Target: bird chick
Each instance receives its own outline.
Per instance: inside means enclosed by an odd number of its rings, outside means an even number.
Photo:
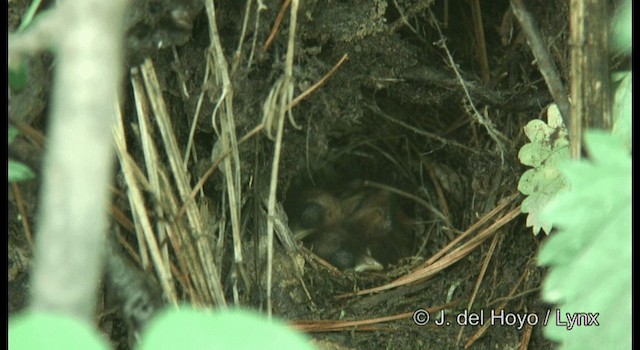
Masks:
[[[294,231],[309,230],[336,225],[342,220],[342,213],[341,206],[337,198],[328,192],[318,189],[313,188],[303,191],[294,198],[290,207],[290,212],[292,219],[292,227]],[[300,239],[304,237],[296,237]]]
[[[399,205],[396,198],[388,191],[368,188],[358,185],[352,185],[350,189],[339,198],[326,191],[314,188],[302,191],[292,204],[290,211],[292,215],[292,226],[295,238],[300,240],[316,254],[340,269],[353,269],[357,271],[379,270],[386,266],[397,263],[401,258],[408,256],[413,252],[412,222]]]
[[[382,270],[383,266],[371,256],[369,249],[364,245],[357,238],[340,226],[334,226],[318,229],[304,241],[311,251],[336,267],[342,270],[348,270],[352,269],[357,272]]]
[[[395,264],[398,260],[411,254],[413,241],[412,232],[412,222],[399,206],[395,197],[389,191],[361,188],[353,191],[341,199],[345,228],[361,239],[365,244],[372,257],[384,265]]]
[[[292,228],[294,232],[294,238],[301,240],[317,255],[338,268],[344,270],[352,269],[358,272],[376,270],[380,270],[384,267],[371,256],[369,249],[359,237],[354,235],[343,226],[344,221],[342,205],[336,197],[325,191],[317,189],[310,189],[301,192],[300,197],[295,199],[290,209],[292,216]]]

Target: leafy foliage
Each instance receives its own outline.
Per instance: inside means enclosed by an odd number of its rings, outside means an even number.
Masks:
[[[613,47],[615,51],[631,53],[632,31],[632,23],[631,0],[622,0],[620,3],[616,13],[615,18],[612,23],[612,27]]]
[[[561,319],[566,320],[567,314],[586,313],[599,314],[598,321],[599,325],[577,326],[568,331],[567,326],[557,325],[556,319],[544,330],[547,337],[562,343],[562,349],[572,349],[631,348],[631,157],[629,151],[622,141],[614,135],[594,131],[585,134],[591,161],[582,161],[566,164],[560,168],[571,184],[571,190],[555,198],[542,213],[543,218],[558,228],[558,233],[553,235],[540,251],[539,263],[551,267],[543,288],[543,296],[547,301],[559,304]]]
[[[183,350],[210,349],[294,349],[307,350],[312,348],[304,337],[277,321],[269,322],[259,314],[243,310],[223,311],[210,314],[203,311],[197,311],[187,306],[180,309],[166,310],[157,316],[148,327],[140,342],[138,349],[179,349]],[[68,316],[36,313],[27,313],[12,318],[9,327],[9,349],[74,349],[103,350],[108,348],[106,342],[88,325]]]
[[[16,63],[12,63],[8,70],[8,74],[9,86],[11,90],[17,92],[25,88],[27,84],[28,73],[27,66],[23,59]]]
[[[547,124],[540,120],[533,120],[524,127],[525,133],[531,142],[521,148],[518,156],[522,164],[534,167],[525,172],[521,177],[518,186],[519,191],[528,196],[522,203],[521,211],[529,214],[526,221],[527,227],[533,226],[533,233],[537,235],[542,228],[548,235],[552,227],[550,222],[543,219],[540,215],[540,211],[554,196],[567,188],[566,181],[557,169],[557,165],[569,157],[567,132],[563,125],[559,111],[556,105],[550,105],[547,111],[548,120]]]
[[[210,349],[312,349],[306,339],[277,321],[269,322],[258,314],[244,310],[225,311],[208,314],[188,308],[168,310],[156,317],[149,326],[142,339],[140,349],[144,350],[159,349],[179,349],[183,350]]]
[[[91,326],[78,320],[67,316],[41,313],[28,313],[16,316],[10,320],[8,338],[8,348],[16,350],[37,349],[73,349],[104,350],[108,349],[106,342],[101,338]]]
[[[26,181],[34,178],[35,176],[34,172],[27,166],[25,164],[9,159],[8,162],[8,181],[11,182]]]
[[[632,136],[631,120],[632,114],[631,105],[632,107],[632,73],[628,71],[615,74],[613,80],[617,85],[613,98],[614,100],[612,111],[614,122],[612,130],[613,134],[618,136],[627,145],[629,149],[631,148]]]
[[[29,167],[22,163],[9,159],[8,162],[8,181],[11,182],[24,181],[32,179],[35,177],[35,174]],[[13,127],[9,127],[8,132],[8,144],[11,144],[15,138],[19,134],[18,130]]]

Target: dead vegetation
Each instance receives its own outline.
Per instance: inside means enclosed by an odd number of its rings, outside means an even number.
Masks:
[[[130,64],[144,52],[145,60],[129,68],[126,97],[120,102],[116,138],[119,169],[111,208],[120,242],[142,269],[155,276],[168,304],[186,301],[201,307],[250,307],[289,321],[295,327],[312,335],[322,346],[361,349],[386,348],[504,348],[549,346],[539,327],[465,326],[418,326],[411,320],[415,309],[427,309],[434,315],[446,309],[451,318],[464,311],[497,310],[518,314],[543,311],[538,296],[541,270],[534,265],[538,242],[523,225],[516,187],[521,170],[516,155],[523,140],[522,125],[538,115],[551,98],[506,0],[488,3],[416,0],[207,1],[201,14],[189,19],[191,37],[160,50],[148,51],[154,42],[130,48]],[[416,254],[389,270],[359,274],[339,271],[325,265],[293,239],[284,206],[294,190],[310,185],[341,192],[353,179],[397,193],[416,223]],[[530,9],[541,24],[549,49],[561,72],[567,73],[566,4],[553,2]],[[29,223],[10,222],[10,245],[22,248]],[[17,188],[10,200],[10,219],[19,209],[23,217],[33,217],[33,209],[21,209]],[[164,41],[176,37],[163,21],[132,22],[149,24],[148,30],[165,32]],[[43,127],[43,120],[20,124],[29,140]],[[115,335],[116,323],[109,312],[101,321]],[[162,8],[181,5],[165,0]]]

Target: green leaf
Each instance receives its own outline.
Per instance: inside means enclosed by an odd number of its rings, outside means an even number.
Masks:
[[[632,135],[632,112],[631,108],[632,102],[632,72],[623,72],[618,74],[616,78],[620,81],[616,89],[613,97],[614,101],[613,102],[612,113],[614,120],[612,131],[613,134],[618,136],[626,143],[628,148],[631,149]]]
[[[550,266],[549,273],[543,286],[543,297],[546,301],[559,304],[560,320],[553,317],[552,321],[545,329],[545,336],[562,343],[561,349],[600,349],[604,348],[631,349],[631,158],[629,150],[619,138],[603,132],[591,131],[584,136],[591,160],[568,163],[560,168],[571,185],[571,190],[555,198],[542,213],[543,217],[551,222],[559,230],[543,246],[538,257],[539,264]],[[567,316],[577,313],[597,315],[599,326],[591,325],[575,326],[572,330],[567,329]],[[558,320],[566,324],[558,324]]]
[[[30,180],[35,177],[35,173],[27,166],[22,163],[9,159],[8,162],[8,182],[14,182]]]
[[[194,310],[188,307],[184,307],[180,309],[165,310],[153,320],[143,335],[139,348],[143,350],[170,349],[190,350],[209,349],[236,349],[240,350],[267,349],[312,349],[306,338],[277,321],[269,321],[259,314],[244,310],[219,311],[212,313]]]
[[[28,76],[28,70],[26,60],[18,60],[17,64],[12,62],[8,70],[8,74],[9,86],[11,90],[16,92],[21,90],[25,88],[27,84]]]
[[[548,120],[547,124],[540,120],[533,120],[526,125],[524,129],[525,133],[531,142],[524,145],[520,150],[518,156],[522,164],[533,167],[522,175],[518,184],[518,190],[528,196],[523,202],[521,208],[521,213],[529,213],[526,223],[527,227],[533,227],[533,233],[537,235],[542,228],[548,235],[553,226],[540,215],[540,211],[549,201],[568,187],[564,178],[557,169],[558,164],[569,158],[568,142],[566,130],[563,126],[561,116],[556,105],[550,105],[547,112]]]
[[[20,25],[18,29],[18,33],[22,31],[29,26],[32,22],[36,12],[40,5],[42,1],[43,0],[34,0],[29,6],[26,11],[23,17]]]
[[[104,350],[109,349],[105,341],[101,338],[99,334],[88,325],[68,316],[42,313],[27,313],[12,317],[9,322],[8,343],[8,348],[14,350],[59,349],[73,349]]]
[[[622,1],[617,11],[614,19],[612,25],[613,49],[619,52],[631,53],[632,33],[632,21],[631,0]]]
[[[20,134],[19,130],[16,128],[12,126],[9,126],[8,131],[8,144],[11,144],[14,140],[16,136]]]

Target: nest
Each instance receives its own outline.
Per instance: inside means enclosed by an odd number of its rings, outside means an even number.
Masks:
[[[130,63],[141,63],[130,69],[128,93],[123,100],[117,135],[119,195],[113,201],[121,244],[145,271],[154,275],[168,303],[187,301],[200,307],[237,305],[275,314],[322,342],[352,348],[421,348],[435,343],[451,349],[462,334],[468,340],[485,335],[480,344],[517,344],[520,334],[516,331],[458,327],[444,329],[429,325],[427,332],[411,320],[416,309],[457,313],[461,310],[501,309],[516,313],[540,308],[537,292],[541,273],[533,259],[537,245],[519,215],[517,148],[525,142],[521,127],[551,101],[505,1],[483,5],[481,16],[478,8],[455,2],[366,0],[362,1],[306,1],[293,11],[269,1],[267,9],[256,9],[254,2],[220,1],[192,19],[192,38],[179,37],[181,46],[150,52],[148,42],[143,53],[130,46]],[[383,271],[359,273],[334,269],[293,238],[286,202],[303,189],[315,186],[338,194],[354,181],[395,194],[414,223],[413,253]],[[564,3],[534,9],[551,37],[566,36]],[[566,50],[557,39],[551,44],[561,66],[565,64]],[[485,28],[482,51],[473,22]],[[546,344],[536,329],[534,344]],[[148,26],[162,27],[166,23],[158,19]]]

